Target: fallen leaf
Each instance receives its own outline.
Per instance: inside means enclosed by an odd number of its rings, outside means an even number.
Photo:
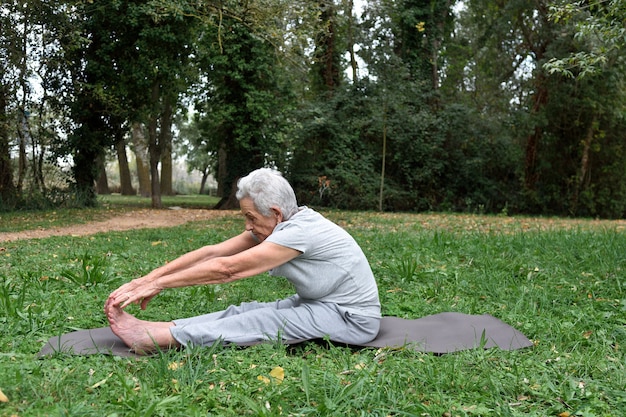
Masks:
[[[277,366],[270,371],[270,376],[271,376],[276,379],[279,384],[283,382],[284,376],[284,370],[281,366]]]
[[[91,386],[91,389],[95,389],[101,386],[107,382],[108,378],[106,378],[98,382]]]
[[[1,389],[0,390],[0,402],[9,402],[9,400],[7,396],[3,393]]]
[[[260,375],[256,377],[258,378],[257,379],[261,381],[266,384],[270,384],[270,379],[265,376],[261,375]]]

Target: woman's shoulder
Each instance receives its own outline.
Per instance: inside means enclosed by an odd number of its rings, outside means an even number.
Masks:
[[[299,211],[286,220],[280,223],[276,226],[275,231],[280,231],[289,230],[294,232],[297,231],[302,231],[308,234],[325,229],[336,227],[337,226],[321,214],[315,210],[302,205],[299,210]]]
[[[296,214],[290,217],[286,222],[292,222],[296,224],[302,224],[318,222],[331,222],[320,213],[313,209],[306,206],[301,206]]]

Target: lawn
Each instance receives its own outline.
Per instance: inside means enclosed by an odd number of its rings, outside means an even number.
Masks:
[[[122,196],[118,194],[98,195],[98,206],[90,209],[64,208],[48,211],[28,211],[0,212],[0,232],[12,232],[40,228],[61,227],[79,223],[102,220],[108,218],[137,209],[146,209],[151,207],[151,199],[139,196]],[[162,196],[163,207],[181,207],[188,208],[209,209],[215,206],[220,198],[203,195],[176,195],[174,196]]]
[[[165,353],[140,360],[105,356],[76,357],[61,354],[40,360],[35,355],[49,337],[73,330],[107,325],[101,307],[110,290],[193,248],[222,240],[242,230],[241,217],[233,216],[171,228],[108,233],[85,237],[58,237],[0,244],[0,388],[8,401],[0,403],[0,416],[433,416],[626,416],[626,236],[623,222],[433,214],[390,214],[332,211],[325,214],[348,230],[362,246],[378,280],[384,314],[412,318],[448,311],[492,315],[516,327],[535,343],[532,348],[509,352],[496,349],[474,350],[439,356],[404,349],[352,349],[310,343],[291,348],[274,343],[242,349],[218,346]],[[169,290],[156,297],[144,312],[130,307],[140,318],[164,320],[199,314],[251,299],[267,301],[292,293],[286,281],[263,275],[226,285]]]

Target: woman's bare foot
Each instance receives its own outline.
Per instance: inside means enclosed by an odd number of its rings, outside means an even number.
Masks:
[[[167,349],[181,346],[172,336],[169,330],[175,324],[171,322],[153,322],[141,320],[126,312],[117,305],[111,303],[107,303],[105,310],[108,319],[112,330],[125,344],[135,352],[141,354],[151,353],[159,348]]]

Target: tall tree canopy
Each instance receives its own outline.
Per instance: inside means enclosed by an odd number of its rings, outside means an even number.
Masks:
[[[59,203],[95,204],[95,183],[110,149],[115,149],[121,166],[125,166],[127,146],[135,155],[141,194],[152,196],[153,207],[159,207],[161,193],[175,192],[171,183],[172,137],[184,142],[192,166],[217,178],[221,209],[236,206],[233,191],[237,178],[260,166],[279,167],[291,181],[302,203],[356,209],[518,212],[584,216],[622,217],[626,216],[626,157],[622,137],[625,120],[624,3],[619,1],[511,0],[372,0],[356,8],[352,0],[283,1],[271,0],[193,2],[185,0],[8,0],[0,8],[0,205],[4,210],[20,206],[35,194]],[[193,122],[178,130],[173,120],[188,112]],[[65,173],[70,183],[71,198],[60,197]],[[126,169],[125,193],[134,192]]]

